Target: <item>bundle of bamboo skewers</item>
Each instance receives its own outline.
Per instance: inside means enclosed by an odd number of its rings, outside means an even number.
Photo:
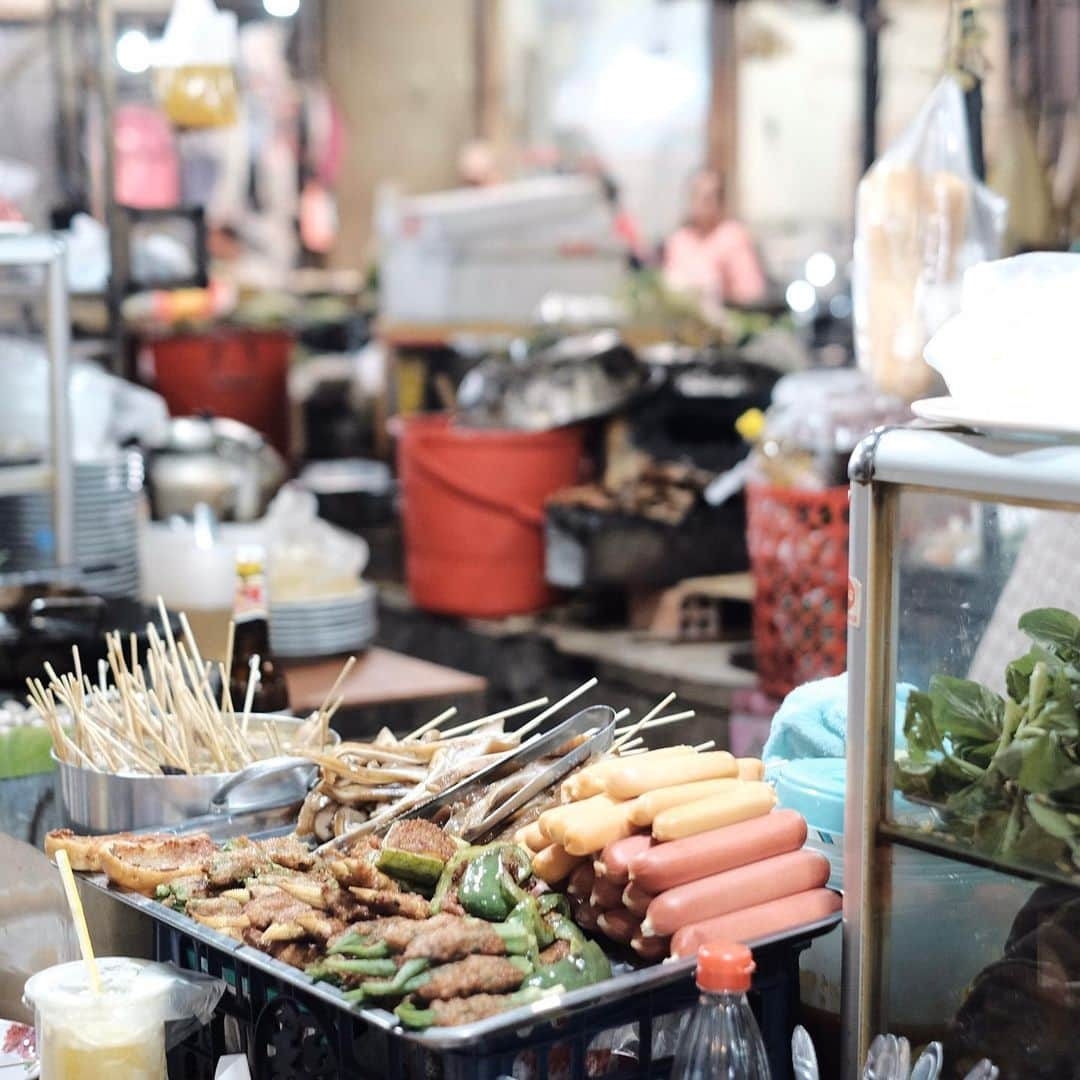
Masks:
[[[322,752],[305,755],[319,765],[319,778],[305,800],[298,818],[297,833],[325,842],[348,833],[375,832],[390,825],[397,817],[442,791],[471,776],[517,746],[559,710],[594,687],[598,679],[592,678],[550,706],[546,696],[448,728],[444,726],[458,713],[452,707],[400,739],[385,729],[370,742],[346,742]],[[694,717],[693,710],[660,717],[676,695],[670,694],[639,721],[616,728],[616,739],[608,753],[629,754],[644,751],[642,732]],[[514,717],[539,709],[543,710],[514,731],[504,731],[504,723]],[[624,720],[630,712],[624,709],[615,720]]]
[[[322,707],[285,739],[272,716],[252,724],[251,707],[260,665],[253,663],[243,704],[238,712],[229,689],[229,656],[218,667],[203,659],[186,615],[179,616],[184,638],[177,642],[163,602],[159,599],[162,633],[151,623],[147,627],[146,667],[141,663],[134,633],[125,644],[118,631],[106,635],[108,659],[99,662],[96,683],[85,673],[77,646],[72,646],[73,673],[58,674],[50,663],[44,666],[48,680],[28,679],[29,702],[51,730],[56,755],[61,761],[102,772],[134,774],[228,773],[267,757],[321,750],[328,744],[330,720],[343,700],[335,695],[356,658],[348,660]],[[220,696],[213,690],[215,673],[220,675]],[[233,651],[230,631],[228,653]]]

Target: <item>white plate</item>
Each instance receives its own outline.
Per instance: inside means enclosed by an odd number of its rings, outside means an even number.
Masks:
[[[0,1080],[36,1080],[40,1075],[36,1055],[27,1058],[13,1052],[7,1052],[3,1049],[7,1042],[10,1030],[15,1026],[14,1021],[0,1020]]]
[[[974,405],[967,404],[950,396],[915,401],[910,408],[917,417],[929,421],[963,426],[986,432],[998,431],[1012,433],[1052,436],[1080,437],[1080,414],[1073,422],[1026,416],[1013,409],[1006,412],[992,412]]]

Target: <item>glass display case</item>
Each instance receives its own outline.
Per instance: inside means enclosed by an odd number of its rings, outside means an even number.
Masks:
[[[904,1033],[916,1046],[937,1038],[945,1044],[946,1076],[959,1078],[984,1055],[999,1064],[1003,1076],[1062,1078],[1080,1075],[1075,1033],[1080,1029],[1080,726],[1080,444],[991,437],[965,432],[913,427],[881,430],[866,438],[852,458],[849,612],[849,724],[845,831],[844,1010],[844,1077],[856,1077],[874,1033]]]

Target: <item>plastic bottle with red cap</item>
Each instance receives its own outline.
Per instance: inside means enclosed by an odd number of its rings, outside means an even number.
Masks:
[[[755,967],[751,952],[745,945],[719,942],[700,946],[697,959],[697,984],[701,992],[699,1003],[680,1034],[679,1047],[672,1073],[672,1080],[770,1080],[770,1070],[761,1034],[746,997]]]

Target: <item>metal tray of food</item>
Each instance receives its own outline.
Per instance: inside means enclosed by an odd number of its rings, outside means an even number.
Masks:
[[[341,991],[325,982],[316,982],[298,969],[208,927],[149,898],[111,888],[104,874],[85,874],[85,881],[118,901],[176,929],[206,945],[242,959],[245,963],[336,1007],[353,1017],[436,1051],[462,1050],[497,1036],[522,1031],[634,995],[656,990],[691,977],[695,967],[694,958],[640,966],[628,960],[626,952],[599,939],[611,956],[614,973],[612,978],[584,988],[544,998],[531,1004],[472,1023],[417,1032],[400,1028],[396,1017],[390,1011],[354,1006],[345,999]],[[219,826],[207,830],[217,843],[242,834],[256,840],[282,836],[291,831],[291,826],[250,831],[251,816],[222,816]],[[810,939],[830,931],[840,920],[839,914],[782,933],[747,943],[755,950]],[[184,832],[181,826],[161,832]]]

